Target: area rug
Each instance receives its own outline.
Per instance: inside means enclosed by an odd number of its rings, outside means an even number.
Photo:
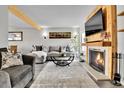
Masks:
[[[33,83],[30,88],[98,88],[97,84],[91,79],[84,69],[79,63],[80,62],[73,62],[69,65],[71,66],[60,67],[62,66],[56,66],[53,62],[49,62],[40,73],[39,75]]]

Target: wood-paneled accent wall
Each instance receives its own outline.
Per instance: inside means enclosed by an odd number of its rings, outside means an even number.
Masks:
[[[117,60],[115,57],[115,56],[117,52],[117,18],[116,14],[117,16],[116,10],[116,6],[114,5],[100,5],[98,6],[97,6],[95,10],[86,18],[86,21],[90,18],[101,8],[102,8],[104,15],[105,31],[110,33],[111,36],[110,37],[108,40],[103,40],[101,36],[101,33],[99,33],[89,36],[85,37],[91,42],[90,46],[92,45],[92,41],[93,43],[94,41],[98,43],[99,42],[100,42],[102,41],[100,40],[109,42],[112,44],[108,47],[106,48],[109,48],[109,52],[108,50],[109,56],[108,54],[109,58],[109,68],[108,66],[109,70],[109,78],[111,79],[113,78],[113,74],[116,72]],[[88,47],[87,45],[86,56],[87,54],[86,59],[88,63]]]

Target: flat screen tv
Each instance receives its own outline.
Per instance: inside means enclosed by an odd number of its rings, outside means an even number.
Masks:
[[[104,26],[103,17],[103,13],[101,8],[99,11],[95,13],[95,15],[88,20],[85,24],[85,32],[86,36],[87,36],[100,32],[104,31]]]

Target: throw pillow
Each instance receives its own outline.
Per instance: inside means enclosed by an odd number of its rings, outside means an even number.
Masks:
[[[42,46],[42,51],[47,52],[48,52],[48,47],[46,46]]]
[[[42,51],[42,46],[34,46],[36,47],[36,51]]]
[[[59,50],[59,52],[62,52],[62,49],[60,45]]]
[[[0,48],[0,68],[1,70],[2,62],[2,56],[1,52],[7,52],[7,48]]]
[[[21,54],[17,54],[13,55],[12,53],[8,52],[1,52],[2,56],[2,65],[1,69],[4,69],[12,66],[23,65]]]
[[[53,51],[52,50],[52,47],[50,45],[49,47],[49,52]]]
[[[61,52],[66,52],[66,47],[62,47]]]
[[[67,44],[66,49],[67,50],[65,51],[70,52],[70,48]]]

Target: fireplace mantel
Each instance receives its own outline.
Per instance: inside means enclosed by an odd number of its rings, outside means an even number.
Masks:
[[[83,46],[97,46],[106,47],[109,46],[107,47],[111,46],[111,42],[109,41],[96,41],[94,42],[90,42],[82,43]]]

